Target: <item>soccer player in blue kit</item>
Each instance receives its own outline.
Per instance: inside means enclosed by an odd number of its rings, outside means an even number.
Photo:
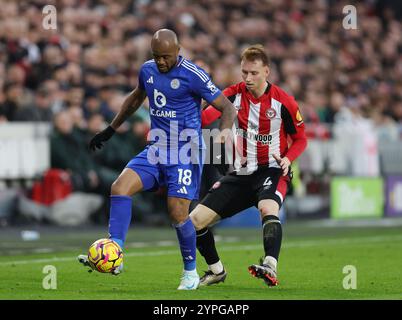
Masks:
[[[176,34],[170,29],[160,29],[153,36],[151,43],[151,50],[154,59],[145,62],[140,69],[138,85],[126,98],[120,110],[107,128],[94,136],[90,142],[90,149],[102,148],[104,142],[110,139],[120,125],[141,106],[147,96],[149,100],[149,109],[151,121],[150,142],[145,149],[130,161],[111,187],[109,227],[109,237],[123,247],[131,219],[132,196],[141,191],[152,191],[163,185],[167,187],[167,201],[168,213],[175,227],[184,264],[179,290],[194,290],[199,286],[199,278],[196,268],[196,234],[194,226],[189,216],[189,206],[191,201],[198,198],[203,163],[202,154],[203,143],[201,131],[201,99],[204,99],[222,112],[221,133],[216,138],[216,143],[224,143],[230,133],[236,114],[234,106],[220,91],[201,68],[179,55],[180,48]],[[90,266],[86,255],[79,255],[77,260],[86,266]],[[112,273],[119,274],[123,268],[118,268]],[[183,149],[192,151],[190,157]],[[190,145],[191,148],[184,149],[185,145]]]

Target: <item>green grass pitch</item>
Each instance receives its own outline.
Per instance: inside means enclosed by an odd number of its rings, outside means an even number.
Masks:
[[[181,259],[173,229],[152,229],[135,226],[130,229],[124,261],[126,271],[118,277],[94,272],[89,274],[76,260],[77,255],[84,252],[91,242],[105,235],[104,230],[82,230],[62,229],[43,231],[38,241],[22,241],[16,229],[0,233],[0,262],[3,270],[0,274],[0,299],[55,299],[123,299],[146,300],[188,299],[193,300],[222,300],[239,299],[243,300],[318,299],[401,299],[402,259],[402,227],[340,227],[336,228],[320,227],[304,224],[286,223],[284,227],[284,236],[279,264],[279,287],[268,288],[262,280],[251,277],[247,270],[248,265],[258,262],[263,253],[260,229],[216,229],[215,233],[218,237],[217,246],[228,273],[225,283],[186,292],[176,290],[182,268]],[[44,290],[42,283],[47,274],[42,272],[46,265],[56,266],[57,289]],[[344,280],[349,274],[343,273],[343,268],[349,265],[356,267],[356,289],[346,290],[343,286]],[[200,274],[207,268],[202,256],[198,255],[197,267]]]

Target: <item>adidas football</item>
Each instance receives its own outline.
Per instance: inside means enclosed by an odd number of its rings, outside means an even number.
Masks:
[[[88,260],[92,267],[96,270],[102,273],[111,273],[115,269],[120,266],[123,260],[123,253],[121,247],[114,241],[110,239],[99,239],[92,244],[89,248],[88,253]]]

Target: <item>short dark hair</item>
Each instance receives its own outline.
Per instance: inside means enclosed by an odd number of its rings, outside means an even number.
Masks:
[[[258,44],[249,47],[244,50],[241,56],[241,60],[246,60],[251,61],[260,60],[262,61],[263,65],[268,66],[270,65],[270,59],[267,53],[262,45]]]

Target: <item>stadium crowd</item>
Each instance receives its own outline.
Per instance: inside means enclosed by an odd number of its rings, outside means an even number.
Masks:
[[[181,44],[181,54],[190,59],[203,61],[217,84],[222,88],[242,80],[238,66],[240,53],[248,44],[261,43],[266,47],[272,60],[270,81],[281,86],[296,98],[307,123],[333,123],[342,109],[356,116],[370,117],[379,125],[396,127],[402,123],[402,10],[400,5],[384,1],[365,0],[354,4],[357,11],[357,30],[344,29],[342,22],[345,16],[341,9],[351,1],[215,0],[137,0],[62,0],[58,1],[42,0],[16,1],[0,0],[0,123],[10,121],[43,121],[54,124],[51,139],[52,167],[69,169],[75,177],[74,184],[77,189],[107,193],[111,183],[131,157],[145,145],[148,126],[147,110],[143,108],[117,134],[100,153],[90,154],[87,147],[88,139],[107,124],[117,112],[126,94],[136,86],[139,68],[144,61],[150,58],[150,37],[159,28],[167,27],[177,31]],[[45,16],[41,9],[50,3],[57,8],[57,30],[45,30],[42,23]]]

